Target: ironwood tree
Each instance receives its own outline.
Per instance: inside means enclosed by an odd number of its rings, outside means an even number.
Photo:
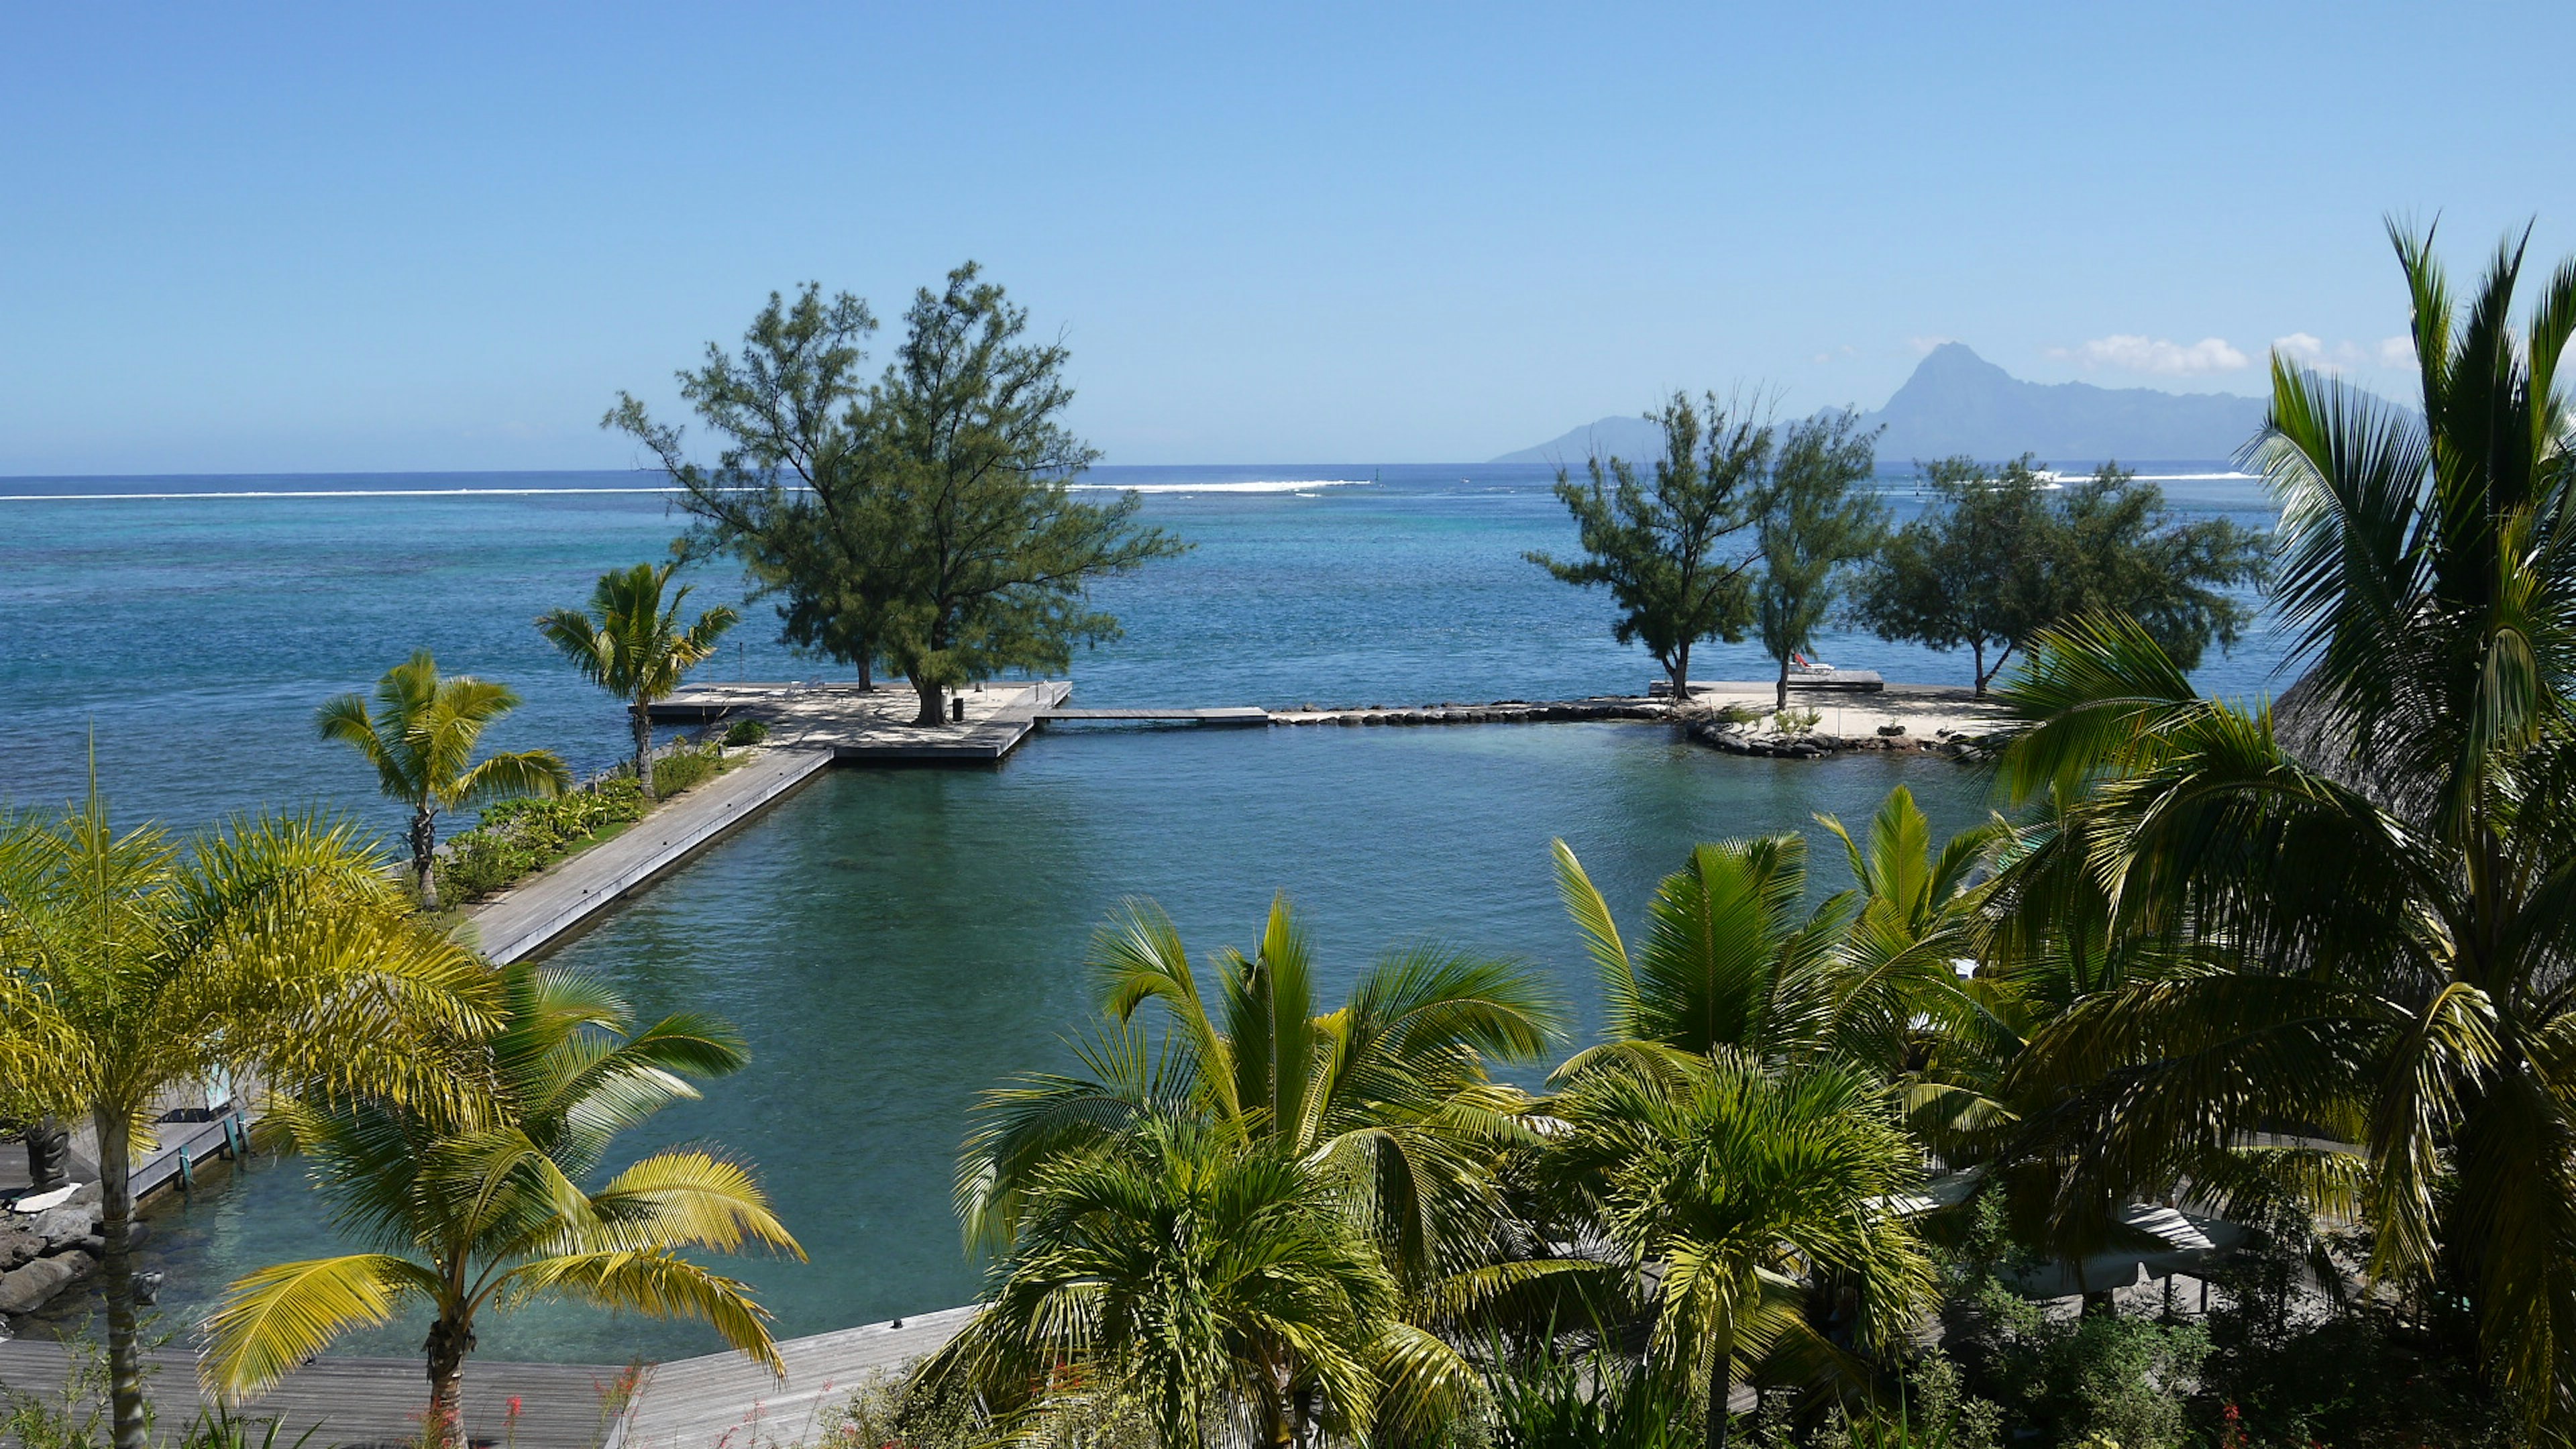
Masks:
[[[1755,630],[1777,667],[1777,708],[1786,709],[1791,657],[1809,646],[1841,596],[1849,566],[1872,555],[1885,535],[1885,508],[1867,485],[1874,472],[1877,429],[1863,430],[1850,411],[1830,411],[1786,426],[1756,512],[1762,575],[1755,587]]]
[[[2059,488],[2026,454],[1991,472],[1964,455],[1924,465],[1925,512],[1891,536],[1855,591],[1859,620],[1883,638],[1972,651],[1974,688],[1981,698],[2012,657],[2041,632],[2085,614],[2124,613],[2137,618],[2181,668],[2195,668],[2212,640],[2231,647],[2253,611],[2230,590],[2262,577],[2265,537],[2224,518],[2174,521],[2159,488],[2108,462],[2089,479]]]
[[[1613,633],[1620,643],[1641,643],[1665,670],[1674,701],[1687,700],[1690,649],[1706,638],[1740,641],[1753,618],[1751,576],[1758,555],[1738,538],[1756,522],[1756,507],[1774,444],[1773,429],[1748,407],[1723,405],[1712,392],[1696,403],[1680,392],[1647,418],[1663,430],[1664,452],[1644,478],[1626,459],[1590,460],[1588,483],[1578,483],[1560,468],[1554,490],[1576,521],[1581,557],[1564,560],[1540,550],[1524,555],[1560,580],[1583,587],[1607,587],[1621,610]]]
[[[1076,500],[1069,487],[1099,455],[1062,423],[1074,393],[1064,377],[1067,348],[1024,341],[1028,316],[970,262],[949,273],[944,288],[917,292],[897,357],[874,382],[861,384],[862,343],[877,323],[862,300],[807,285],[792,305],[774,294],[733,357],[711,344],[704,365],[679,377],[683,396],[725,443],[712,466],[690,460],[678,429],[656,423],[641,402],[623,393],[603,424],[641,439],[682,490],[679,503],[696,521],[682,551],[728,551],[741,558],[759,593],[775,598],[788,641],[854,663],[867,683],[871,661],[884,658],[908,678],[920,699],[915,723],[939,723],[954,686],[1014,669],[1064,669],[1074,645],[1117,637],[1118,620],[1088,603],[1090,582],[1183,550],[1166,531],[1137,523],[1134,493],[1097,503]]]

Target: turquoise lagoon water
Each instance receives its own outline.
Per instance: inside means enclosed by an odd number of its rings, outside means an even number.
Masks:
[[[837,771],[562,948],[558,959],[617,983],[644,1012],[702,1005],[739,1023],[757,1055],[753,1067],[634,1135],[632,1149],[702,1139],[753,1160],[813,1259],[740,1262],[791,1335],[952,1305],[975,1291],[948,1207],[948,1169],[974,1092],[1014,1070],[1063,1062],[1062,1036],[1086,1018],[1085,941],[1122,895],[1149,894],[1171,908],[1196,951],[1249,941],[1274,890],[1298,901],[1337,985],[1384,947],[1427,937],[1524,959],[1554,982],[1588,1034],[1596,995],[1548,880],[1546,841],[1567,837],[1627,917],[1695,839],[1809,827],[1812,810],[1863,817],[1892,783],[1912,785],[1943,829],[1977,819],[1988,805],[1978,777],[1939,760],[1748,761],[1685,747],[1651,724],[1558,725],[1380,731],[1095,730],[1042,735],[996,771]],[[449,666],[507,678],[528,700],[495,743],[551,745],[594,767],[620,751],[617,711],[558,665],[527,623],[540,609],[579,599],[600,569],[656,555],[674,531],[662,498],[632,474],[8,481],[0,494],[88,494],[0,503],[0,688],[13,728],[0,732],[0,798],[37,804],[79,788],[82,742],[94,729],[103,783],[126,816],[193,825],[241,808],[312,802],[391,824],[357,764],[310,739],[310,708],[425,642]],[[1191,556],[1101,589],[1128,636],[1075,660],[1078,699],[1091,703],[1423,702],[1634,691],[1652,666],[1610,640],[1604,601],[1551,583],[1519,555],[1571,542],[1541,469],[1103,469],[1105,481],[1149,487],[1147,513],[1200,545]],[[331,1237],[293,1164],[265,1164],[159,1217],[166,1320],[186,1325],[238,1271],[326,1249]],[[541,1309],[483,1326],[484,1353],[586,1362],[702,1351],[701,1330]],[[1835,639],[1827,656],[1910,680],[1959,679],[1966,664],[1867,639]],[[786,655],[759,609],[714,674],[819,678],[824,667]],[[2181,477],[2166,484],[2179,505],[2269,519],[2251,482]],[[2276,652],[2261,636],[2202,675],[2230,693],[2264,689]],[[1702,676],[1760,676],[1752,648],[1715,646]],[[420,1327],[405,1323],[347,1342],[351,1351],[411,1352]],[[699,597],[732,601],[735,580],[708,569]],[[1838,855],[1818,852],[1820,889],[1843,883]]]

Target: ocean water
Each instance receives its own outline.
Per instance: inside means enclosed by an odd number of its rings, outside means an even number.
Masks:
[[[706,1006],[743,1027],[755,1064],[630,1138],[630,1149],[708,1141],[753,1161],[812,1259],[736,1262],[793,1335],[966,1302],[977,1283],[948,1210],[948,1173],[973,1094],[1011,1071],[1064,1061],[1063,1037],[1089,1016],[1085,941],[1122,896],[1148,894],[1172,909],[1195,951],[1251,941],[1272,893],[1286,890],[1308,919],[1336,990],[1380,949],[1426,937],[1523,959],[1563,995],[1578,1039],[1596,1022],[1597,993],[1548,880],[1547,840],[1571,841],[1626,919],[1693,841],[1865,817],[1889,786],[1906,783],[1945,830],[1981,817],[1990,803],[1979,775],[1939,760],[1870,756],[1819,762],[1745,761],[1682,745],[1653,724],[1572,724],[1393,731],[1076,730],[1038,736],[998,770],[837,771],[558,950],[558,960],[616,983],[643,1012]],[[581,600],[599,570],[659,555],[677,526],[648,475],[0,480],[1,799],[37,805],[79,790],[88,740],[120,815],[187,827],[260,806],[316,804],[391,826],[362,765],[312,737],[312,708],[425,644],[449,667],[508,680],[526,701],[491,737],[497,747],[553,746],[587,769],[622,751],[618,708],[569,673],[529,625],[539,610]],[[1076,701],[1090,704],[1409,703],[1636,691],[1654,667],[1610,638],[1607,600],[1553,583],[1521,554],[1570,546],[1572,532],[1538,468],[1101,469],[1097,480],[1146,490],[1146,515],[1197,544],[1193,554],[1099,588],[1127,634],[1075,659]],[[322,1250],[331,1238],[295,1165],[265,1163],[158,1218],[165,1324],[183,1330],[241,1270]],[[708,1349],[703,1331],[546,1308],[482,1326],[482,1353],[605,1363]],[[710,675],[823,678],[829,667],[788,655],[759,605]],[[1834,637],[1824,656],[1907,680],[1966,682],[1967,663],[1865,638]],[[2165,482],[2174,504],[2266,524],[2271,510],[2250,479],[2198,475]],[[2235,694],[2270,688],[2278,648],[2261,632],[2202,671],[2204,685]],[[1756,648],[1718,645],[1695,675],[1764,677]],[[421,1328],[405,1322],[348,1341],[350,1351],[412,1352]],[[696,599],[737,602],[737,579],[705,568]],[[1818,890],[1847,881],[1838,852],[1817,851]],[[2147,470],[2215,476],[2222,465]]]

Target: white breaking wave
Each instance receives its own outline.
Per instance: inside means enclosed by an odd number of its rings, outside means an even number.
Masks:
[[[2218,472],[2147,474],[2143,473],[2136,475],[2139,481],[2195,481],[2234,480],[2254,481],[2262,476],[2238,471]]]
[[[1344,486],[1367,486],[1372,480],[1346,479],[1304,480],[1265,480],[1224,482],[1120,484],[1089,482],[1078,482],[1068,486],[1077,490],[1134,492],[1148,494],[1183,493],[1292,493],[1308,489]]]
[[[0,495],[0,502],[39,501],[180,501],[206,499],[304,499],[523,496],[574,496],[596,494],[668,494],[683,491],[675,487],[603,487],[599,488],[462,488],[436,489],[267,490]]]

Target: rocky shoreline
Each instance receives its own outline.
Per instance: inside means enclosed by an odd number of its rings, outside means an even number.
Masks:
[[[1956,759],[1981,758],[1998,736],[1943,727],[1924,735],[1911,734],[1901,722],[1884,725],[1869,734],[1839,734],[1810,727],[1781,730],[1774,715],[1749,716],[1742,709],[1691,705],[1677,710],[1663,699],[1602,696],[1563,701],[1504,700],[1478,704],[1450,702],[1412,706],[1320,706],[1312,704],[1268,711],[1269,723],[1280,726],[1394,727],[1469,724],[1592,721],[1651,721],[1677,724],[1688,739],[1730,755],[1799,759],[1869,751],[1933,753]]]
[[[105,1248],[100,1234],[99,1185],[90,1182],[73,1192],[67,1200],[34,1213],[0,1212],[0,1316],[12,1318],[34,1312],[96,1274]],[[139,1247],[149,1231],[139,1219],[129,1225],[129,1247]]]

